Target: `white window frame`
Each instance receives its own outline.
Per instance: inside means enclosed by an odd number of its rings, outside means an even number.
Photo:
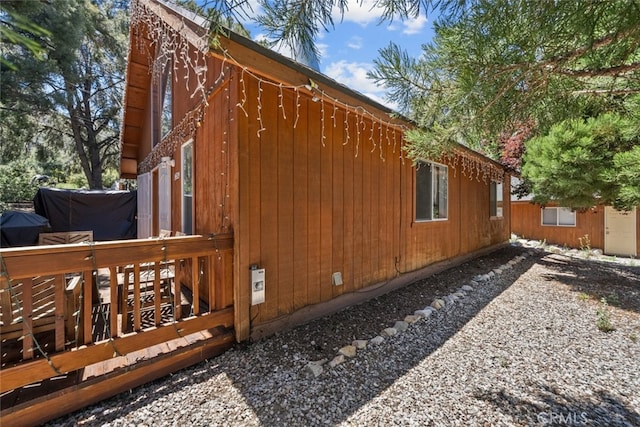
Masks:
[[[158,224],[159,230],[172,230],[171,223],[171,160],[168,158],[162,158],[162,160],[158,167]]]
[[[503,190],[503,182],[498,182],[492,181],[490,184],[490,218],[495,219],[499,219],[503,218],[504,211]],[[495,194],[495,201],[493,198],[493,194]]]
[[[165,54],[157,58],[155,62],[154,67],[164,71],[158,76],[152,78],[150,94],[150,113],[151,135],[151,146],[152,148],[159,144],[170,132],[173,125],[172,108],[173,86],[172,88],[173,77],[171,61]]]
[[[448,183],[449,179],[448,172],[448,166],[446,165],[430,161],[419,161],[414,169],[415,171],[414,208],[414,218],[415,222],[423,222],[444,221],[448,221],[448,214],[449,210],[448,205],[449,200],[448,189]],[[427,191],[431,191],[431,201],[430,205],[431,209],[429,213],[429,218],[418,218],[418,195],[419,191],[418,186],[418,172],[421,167],[425,167],[427,166],[431,167],[431,183],[430,181],[431,188]],[[445,175],[446,179],[445,194],[445,206],[446,216],[434,218],[434,193],[437,188],[433,186],[438,182],[437,178],[437,169],[442,168],[446,171]]]
[[[152,173],[146,173],[137,176],[137,236],[139,239],[148,238],[152,235],[152,184]]]
[[[186,234],[193,234],[194,216],[194,197],[193,192],[194,186],[193,177],[194,179],[193,156],[193,139],[191,139],[181,146],[181,217],[181,230]],[[189,146],[191,149],[191,192],[190,196],[191,198],[191,209],[187,211],[185,201],[185,149]],[[187,214],[189,217],[190,228],[186,222]]]
[[[576,212],[566,207],[541,207],[541,225],[545,226],[570,227],[577,227],[577,221]],[[561,209],[563,213],[564,212],[570,212],[572,216],[573,222],[572,224],[560,224],[560,217]],[[551,211],[555,211],[555,224],[545,223],[544,217],[545,211]]]

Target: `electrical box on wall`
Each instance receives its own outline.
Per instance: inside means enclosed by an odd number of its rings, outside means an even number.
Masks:
[[[255,266],[251,266],[251,305],[255,305],[260,304],[265,302],[265,269],[260,269]]]

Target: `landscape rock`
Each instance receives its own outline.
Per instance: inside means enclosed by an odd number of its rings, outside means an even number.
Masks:
[[[356,347],[358,349],[365,349],[367,346],[368,341],[366,340],[355,340],[352,342],[352,346]]]
[[[316,378],[322,374],[324,370],[322,364],[318,364],[317,362],[310,362],[305,366],[305,370],[311,377],[312,375],[315,379]]]
[[[340,354],[346,357],[352,358],[356,356],[357,348],[353,345],[348,345],[343,347],[337,352]]]
[[[431,309],[427,310],[425,309],[423,310],[418,310],[414,312],[414,315],[419,316],[426,318],[430,316],[432,314],[433,310]]]
[[[338,355],[332,359],[329,363],[329,365],[332,369],[333,368],[341,364],[345,361],[345,356],[343,355]]]
[[[382,336],[376,336],[370,340],[370,344],[374,345],[378,345],[382,343],[384,341],[384,337]]]
[[[437,299],[432,302],[431,307],[432,307],[437,310],[438,310],[442,309],[445,305],[445,301],[441,299]]]
[[[414,314],[412,315],[408,315],[404,318],[404,322],[411,324],[416,323],[421,317],[425,317],[426,316],[421,316]]]
[[[407,330],[409,325],[407,322],[403,321],[396,321],[393,328],[397,331],[400,332],[406,331]]]
[[[474,290],[474,288],[470,285],[464,285],[460,288],[463,290],[467,292],[470,292]]]
[[[394,328],[388,327],[390,328],[386,328],[382,331],[382,335],[385,335],[390,337],[396,335],[398,331]]]

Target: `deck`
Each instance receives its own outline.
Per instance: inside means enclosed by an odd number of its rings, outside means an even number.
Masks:
[[[0,250],[2,273],[0,280],[0,313],[2,317],[2,351],[0,375],[0,423],[15,425],[38,424],[221,353],[231,346],[235,339],[233,327],[233,238],[230,234],[209,237],[197,236],[43,246]]]

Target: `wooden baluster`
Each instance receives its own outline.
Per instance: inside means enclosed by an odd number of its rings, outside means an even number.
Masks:
[[[110,273],[110,334],[112,338],[118,336],[118,279],[116,267],[109,267]]]
[[[122,286],[120,289],[120,304],[121,322],[120,333],[124,334],[128,332],[127,324],[128,322],[128,305],[129,285],[129,281],[131,273],[131,269],[125,266],[123,269],[123,277]]]
[[[174,290],[174,320],[177,321],[182,318],[181,307],[181,273],[182,275],[181,266],[181,260],[177,259],[174,262],[174,276],[173,280]]]
[[[30,333],[33,331],[32,312],[33,305],[32,296],[32,288],[36,283],[36,278],[32,278],[32,281],[24,280],[22,288],[22,310],[23,332],[23,360],[33,359],[33,337]]]
[[[156,326],[158,326],[162,323],[161,314],[161,288],[160,284],[161,280],[160,274],[161,274],[159,262],[154,262],[154,280],[153,284],[154,302],[154,321]]]
[[[141,321],[141,295],[140,272],[140,264],[136,263],[134,266],[134,271],[133,275],[134,279],[134,316],[133,314],[134,322],[134,330],[138,331],[142,328]]]
[[[199,257],[192,257],[191,259],[192,263],[192,267],[191,271],[192,275],[191,281],[192,279],[193,305],[193,314],[195,315],[199,314],[199,285],[200,287],[199,280],[199,273],[200,269],[199,262]]]
[[[217,302],[220,298],[219,285],[218,280],[220,279],[218,276],[218,255],[209,255],[207,258],[207,263],[209,267],[209,271],[207,275],[209,278],[209,311],[214,311],[217,307]]]
[[[82,306],[82,317],[81,321],[83,325],[83,343],[86,345],[92,343],[93,321],[92,304],[93,298],[93,289],[94,285],[93,283],[94,279],[92,270],[87,270],[83,272],[83,293],[84,291]]]
[[[55,292],[55,347],[56,351],[63,351],[65,347],[65,307],[66,309],[65,298],[66,282],[64,274],[59,274],[55,276],[54,286]]]

